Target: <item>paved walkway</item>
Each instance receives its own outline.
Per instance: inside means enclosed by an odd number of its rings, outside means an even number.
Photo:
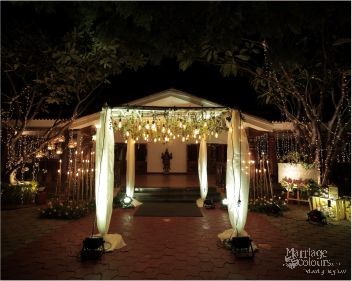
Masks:
[[[305,221],[307,206],[291,206],[291,210],[278,218],[249,212],[246,229],[260,249],[254,259],[236,259],[230,251],[220,246],[216,235],[230,227],[227,212],[218,208],[214,210],[202,210],[204,217],[183,217],[169,218],[147,217],[133,217],[134,209],[114,209],[109,233],[121,233],[127,246],[119,250],[104,254],[100,261],[80,262],[79,255],[83,240],[91,233],[94,215],[73,221],[40,220],[36,218],[35,208],[11,211],[2,211],[2,258],[1,279],[41,279],[90,279],[99,280],[122,279],[180,279],[184,280],[217,279],[344,279],[351,279],[351,249],[350,238],[351,230],[350,223],[344,221],[325,226],[311,225]],[[292,269],[286,266],[289,262],[286,248],[305,251],[306,257],[292,260],[300,263]],[[320,253],[325,256],[321,259],[315,255]],[[326,267],[316,266],[323,261]],[[303,266],[309,262],[312,266]]]

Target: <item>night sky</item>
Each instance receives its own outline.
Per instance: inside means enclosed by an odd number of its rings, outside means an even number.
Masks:
[[[272,120],[279,120],[281,115],[275,107],[266,105],[258,100],[255,92],[245,77],[223,77],[217,68],[211,66],[201,65],[196,63],[187,70],[183,71],[179,70],[178,64],[173,60],[164,60],[160,66],[148,66],[136,72],[130,71],[126,71],[120,76],[111,78],[111,84],[102,88],[96,98],[89,107],[88,113],[92,113],[100,110],[103,104],[107,102],[109,106],[115,106],[132,101],[139,98],[172,88],[186,92],[196,96],[202,97],[225,106],[240,108],[243,112],[250,113]]]

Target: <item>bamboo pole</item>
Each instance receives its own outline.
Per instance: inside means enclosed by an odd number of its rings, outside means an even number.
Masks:
[[[266,162],[267,163],[267,167],[268,173],[269,181],[271,196],[272,200],[274,197],[273,189],[271,179],[270,167],[268,159]]]

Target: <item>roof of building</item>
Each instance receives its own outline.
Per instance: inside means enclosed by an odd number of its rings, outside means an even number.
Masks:
[[[165,110],[169,108],[182,108],[185,110],[190,109],[215,109],[213,110],[228,109],[225,106],[191,94],[175,89],[172,88],[129,102],[118,107],[114,107],[113,109],[119,109],[123,108],[126,109],[133,108],[138,109],[142,108],[146,110],[160,108]],[[271,132],[277,130],[292,130],[292,124],[288,122],[271,122],[263,118],[242,112],[242,115],[244,119],[244,126],[252,128],[259,131]],[[91,126],[97,125],[99,121],[100,112],[95,113],[78,118],[71,124],[70,129],[80,129]],[[32,120],[28,126],[32,128],[42,128],[49,127],[53,124],[55,120],[48,119],[44,120]]]

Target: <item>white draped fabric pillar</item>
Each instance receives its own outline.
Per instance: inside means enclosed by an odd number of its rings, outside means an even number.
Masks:
[[[200,185],[200,189],[201,199],[204,201],[207,195],[208,191],[208,187],[207,170],[207,143],[205,137],[202,137],[200,144],[199,150],[198,167],[199,181]]]
[[[227,122],[227,126],[229,127],[228,135],[227,156],[226,179],[226,192],[228,203],[228,211],[232,227],[239,236],[243,232],[247,217],[249,193],[249,175],[247,166],[248,160],[248,153],[249,151],[248,142],[245,131],[241,126],[240,116],[240,112],[236,110],[232,110],[231,118],[231,122]]]
[[[114,173],[113,169],[114,165],[114,135],[113,130],[110,125],[111,120],[111,109],[104,107],[100,115],[100,121],[96,135],[96,151],[95,174],[95,188],[96,206],[97,228],[100,234],[103,236],[108,233],[112,210],[113,195]]]
[[[135,145],[134,141],[131,136],[130,136],[127,141],[127,145],[126,166],[126,195],[132,198],[133,198],[134,194],[135,180]]]

